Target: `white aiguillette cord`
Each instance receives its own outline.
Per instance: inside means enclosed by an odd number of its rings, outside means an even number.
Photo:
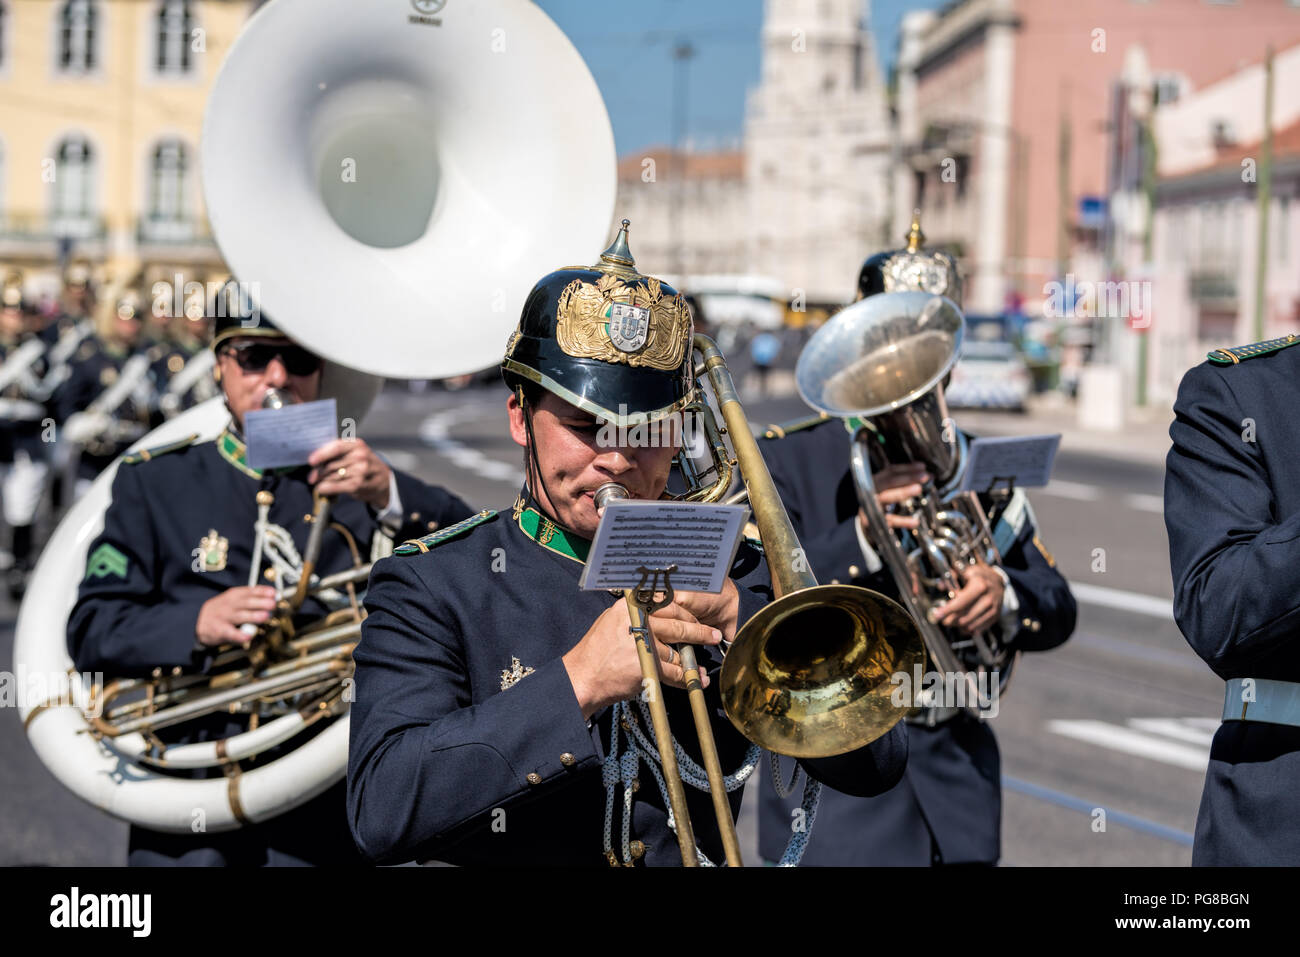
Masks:
[[[272,493],[265,489],[258,492],[256,499],[258,506],[258,517],[255,527],[255,541],[248,582],[249,587],[257,586],[261,570],[262,558],[266,542],[269,511],[274,499]],[[283,397],[277,389],[271,388],[265,393],[262,403],[263,409],[281,409],[284,405]],[[250,622],[242,624],[240,629],[242,633],[251,637],[256,635],[258,626]]]

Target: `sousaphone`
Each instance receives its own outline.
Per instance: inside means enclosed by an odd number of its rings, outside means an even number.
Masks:
[[[259,307],[293,338],[327,359],[321,393],[339,398],[340,414],[359,420],[376,394],[382,377],[437,378],[467,373],[495,364],[534,280],[566,261],[579,262],[603,239],[612,217],[617,175],[612,132],[602,97],[580,56],[556,25],[529,0],[273,0],[258,10],[231,48],[208,100],[201,152],[208,214],[220,252]],[[62,521],[36,568],[16,625],[15,670],[41,682],[49,693],[24,700],[20,713],[34,748],[56,777],[80,797],[116,816],[152,829],[189,833],[201,809],[206,831],[221,831],[280,815],[328,788],[345,774],[348,729],[345,713],[297,748],[284,750],[292,719],[240,736],[241,753],[257,754],[273,736],[283,755],[239,774],[237,791],[223,778],[196,780],[173,776],[142,759],[151,749],[148,728],[112,738],[92,732],[91,688],[73,673],[64,635],[91,542],[103,528],[116,462]],[[217,398],[170,421],[132,447],[152,447],[192,433],[211,439],[224,427],[229,415]],[[183,758],[200,764],[213,758],[196,750]]]

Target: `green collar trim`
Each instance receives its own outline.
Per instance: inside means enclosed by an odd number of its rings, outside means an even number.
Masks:
[[[526,504],[522,496],[515,501],[513,516],[521,531],[530,539],[544,548],[576,562],[585,564],[592,543],[566,530],[544,515],[533,506]]]
[[[252,477],[261,479],[263,472],[247,465],[246,450],[246,445],[227,428],[221,433],[216,442],[218,450],[222,457],[239,470]]]

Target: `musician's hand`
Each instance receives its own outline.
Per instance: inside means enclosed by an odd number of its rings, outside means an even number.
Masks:
[[[202,605],[197,620],[195,630],[198,641],[205,646],[232,644],[246,645],[252,637],[243,633],[239,626],[245,623],[259,624],[268,620],[276,604],[274,587],[266,586],[239,586],[231,588],[208,600]]]
[[[1005,585],[1000,575],[989,565],[981,563],[964,567],[959,573],[963,583],[961,588],[951,600],[935,608],[936,623],[945,627],[954,627],[968,635],[985,630],[995,624],[1001,615]]]
[[[892,514],[887,511],[888,506],[902,503],[911,498],[919,497],[923,491],[923,484],[931,478],[924,465],[917,463],[907,463],[888,466],[879,472],[874,473],[873,479],[877,492],[877,500],[885,514],[887,525],[892,529],[915,529],[918,525],[918,518],[914,516],[908,517]],[[871,532],[864,513],[859,512],[859,518],[865,532]]]
[[[620,599],[599,616],[576,646],[562,657],[585,718],[614,703],[635,697],[643,692],[642,678],[635,640],[629,632],[630,620],[625,599]],[[682,606],[675,602],[653,614],[650,620],[652,639],[658,655],[663,684],[679,688],[684,688],[684,673],[679,655],[667,645],[682,643],[716,645],[722,638],[720,630],[699,622]],[[707,686],[709,678],[702,674],[701,683]]]
[[[720,594],[686,591],[674,591],[674,604],[689,612],[697,621],[720,630],[724,641],[734,641],[738,625],[738,615],[739,611],[738,592],[733,581],[728,577]]]
[[[314,467],[306,478],[322,496],[349,494],[381,511],[388,506],[391,469],[362,439],[335,439],[319,448],[309,457],[308,464]]]

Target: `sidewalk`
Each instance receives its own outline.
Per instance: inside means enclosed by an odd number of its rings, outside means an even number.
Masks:
[[[978,435],[1020,435],[1040,433],[1062,433],[1060,450],[1084,453],[1143,464],[1162,466],[1170,446],[1168,428],[1173,419],[1173,408],[1130,409],[1124,429],[1111,432],[1087,430],[1079,427],[1076,403],[1056,393],[1032,397],[1026,415],[967,409],[953,410],[952,415],[962,429]]]

